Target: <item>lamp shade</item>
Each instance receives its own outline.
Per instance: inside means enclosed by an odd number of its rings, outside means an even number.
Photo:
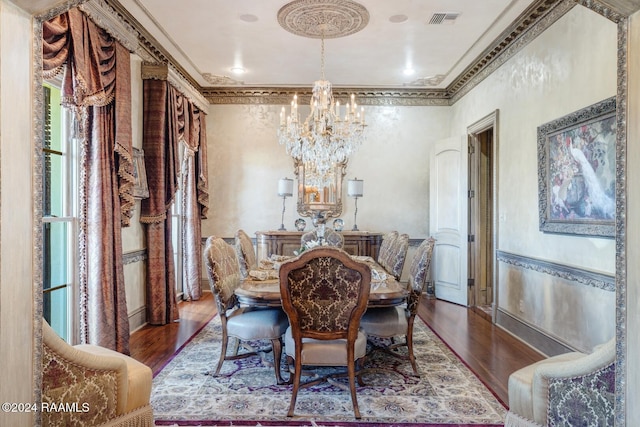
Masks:
[[[279,180],[278,185],[278,196],[284,197],[284,196],[288,197],[292,196],[293,192],[293,179],[285,178],[283,178]]]
[[[348,181],[348,196],[353,197],[362,197],[363,195],[363,180],[359,180],[356,178]]]

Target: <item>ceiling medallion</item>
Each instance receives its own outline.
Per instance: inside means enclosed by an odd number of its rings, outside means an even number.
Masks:
[[[369,13],[365,7],[351,0],[295,0],[282,7],[278,12],[277,16],[279,24],[286,30],[297,35],[310,38],[338,38],[353,34],[363,29],[369,23]]]

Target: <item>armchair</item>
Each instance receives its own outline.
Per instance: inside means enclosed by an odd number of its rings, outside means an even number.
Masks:
[[[592,353],[571,352],[551,357],[525,367],[511,374],[508,383],[509,403],[510,409],[504,422],[507,427],[562,425],[614,425],[615,366],[616,348],[614,338],[607,342],[595,347]]]
[[[78,407],[78,411],[43,411],[42,416],[42,426],[88,425],[99,426],[152,427],[154,423],[150,399],[152,380],[152,372],[150,368],[130,357],[109,349],[92,345],[70,345],[60,338],[44,319],[43,322],[43,347],[42,402],[51,406],[74,405]]]

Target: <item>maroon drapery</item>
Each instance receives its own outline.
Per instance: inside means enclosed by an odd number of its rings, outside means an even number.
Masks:
[[[81,244],[81,268],[85,271],[80,284],[81,340],[129,354],[129,327],[125,297],[122,255],[121,226],[128,226],[134,204],[132,192],[133,174],[131,131],[130,54],[124,47],[77,9],[70,11],[43,23],[43,74],[46,79],[63,71],[63,103],[77,111],[86,146],[86,166],[87,180],[83,197],[87,212],[81,210],[81,218],[86,224],[86,241]]]
[[[185,96],[163,79],[144,79],[144,137],[143,141],[150,197],[142,202],[141,222],[147,223],[147,244],[149,248],[147,295],[147,322],[154,324],[165,324],[178,318],[175,299],[175,287],[170,215],[169,211],[178,187],[178,175],[181,179],[182,198],[176,201],[182,207],[183,219],[182,226],[183,274],[184,295],[186,299],[198,299],[201,293],[200,278],[202,258],[201,251],[201,219],[206,217],[208,206],[208,193],[206,159],[206,129],[204,125],[205,115]],[[183,164],[179,164],[179,150],[183,150]]]
[[[140,222],[146,223],[148,260],[147,265],[147,290],[146,294],[147,322],[151,324],[162,325],[179,319],[175,291],[175,272],[171,234],[171,216],[169,211],[178,187],[178,144],[177,91],[164,80],[144,79],[143,84],[143,145],[150,198],[142,200]]]

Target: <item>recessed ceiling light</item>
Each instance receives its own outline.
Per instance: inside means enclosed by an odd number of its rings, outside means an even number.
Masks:
[[[258,21],[258,17],[254,15],[250,14],[243,14],[241,15],[240,15],[239,19],[245,22],[254,22]]]
[[[241,67],[232,67],[231,70],[232,73],[237,74],[243,74],[245,71],[245,69]]]
[[[408,17],[405,15],[400,14],[398,15],[394,15],[389,18],[389,21],[393,23],[400,23],[404,22],[408,20]]]

